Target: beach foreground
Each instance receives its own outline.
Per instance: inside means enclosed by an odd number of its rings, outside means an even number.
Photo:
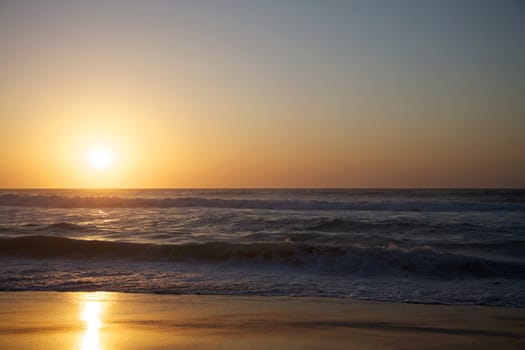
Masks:
[[[174,349],[368,349],[387,348],[392,349],[451,348],[488,349],[497,347],[516,349],[525,347],[525,310],[517,308],[470,306],[453,306],[368,302],[330,298],[270,297],[132,294],[97,292],[1,292],[0,297],[0,349]]]

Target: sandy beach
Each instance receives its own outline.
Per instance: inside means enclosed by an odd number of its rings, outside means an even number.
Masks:
[[[518,308],[432,305],[368,302],[331,298],[208,296],[201,295],[189,296],[92,292],[1,292],[0,297],[0,349],[7,349],[190,349],[399,349],[443,349],[447,348],[478,349],[491,349],[498,347],[509,349],[524,349],[525,311]]]

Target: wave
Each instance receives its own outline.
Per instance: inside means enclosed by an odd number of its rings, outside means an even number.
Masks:
[[[338,217],[334,218],[326,218],[313,218],[309,220],[303,220],[304,224],[298,224],[291,228],[292,231],[339,232],[352,232],[367,231],[375,229],[387,229],[388,231],[399,230],[409,230],[423,227],[426,231],[430,230],[433,232],[453,232],[476,231],[482,229],[482,226],[464,222],[458,223],[451,223],[443,224],[430,222],[427,220],[411,218],[397,217],[371,221],[346,219]]]
[[[439,253],[428,247],[421,247],[413,249],[402,249],[394,245],[376,248],[353,246],[337,246],[279,243],[266,243],[244,244],[217,242],[180,244],[182,245],[162,245],[101,241],[78,240],[60,237],[38,235],[6,239],[0,239],[0,255],[41,259],[69,259],[85,261],[113,260],[124,259],[135,261],[201,263],[229,263],[243,267],[247,265],[270,266],[282,266],[329,273],[346,274],[358,274],[362,276],[410,276],[444,279],[499,277],[504,278],[523,279],[525,275],[525,265],[515,262],[507,262],[454,254]]]
[[[245,209],[290,210],[352,210],[375,211],[525,211],[525,202],[487,202],[456,200],[383,200],[367,201],[363,200],[347,201],[303,200],[255,199],[234,199],[193,197],[145,198],[137,197],[131,198],[108,196],[85,196],[35,195],[22,195],[9,193],[0,195],[0,206],[46,207],[57,208],[138,208],[157,207],[161,208],[182,207],[189,207]]]
[[[514,240],[509,240],[493,242],[463,242],[465,243],[456,242],[452,243],[448,242],[434,242],[432,247],[448,250],[446,251],[454,252],[471,251],[484,252],[488,254],[498,254],[503,257],[510,258],[518,258],[523,261],[523,253],[525,250],[525,240],[520,240],[516,239]]]
[[[67,222],[57,222],[59,223],[55,223],[41,227],[38,228],[39,231],[81,231],[89,229],[91,227],[71,223]]]

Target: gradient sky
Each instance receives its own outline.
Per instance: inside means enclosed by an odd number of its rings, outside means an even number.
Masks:
[[[236,187],[525,187],[525,1],[427,1],[423,0],[347,1],[8,1],[0,0],[0,187]],[[99,146],[112,151],[114,164],[104,171],[91,168],[85,157]]]

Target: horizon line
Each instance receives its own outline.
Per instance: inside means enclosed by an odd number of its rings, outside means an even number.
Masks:
[[[116,187],[114,188],[106,187],[101,188],[93,187],[24,187],[9,187],[5,188],[0,188],[0,191],[9,190],[525,190],[525,187]]]

